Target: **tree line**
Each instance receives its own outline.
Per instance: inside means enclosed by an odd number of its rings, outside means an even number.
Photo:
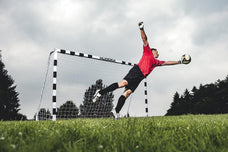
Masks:
[[[167,112],[166,115],[173,115],[194,114],[221,114],[228,113],[228,76],[223,80],[218,80],[214,83],[202,85],[202,83],[198,88],[194,86],[190,92],[187,88],[182,95],[177,92],[174,94],[173,101],[171,104],[170,108]]]
[[[112,116],[111,111],[113,107],[113,100],[114,96],[112,92],[106,94],[99,98],[97,102],[95,103],[92,102],[92,98],[94,94],[97,89],[101,89],[105,87],[105,86],[101,79],[97,80],[95,84],[91,85],[85,92],[82,104],[78,107],[75,105],[73,101],[67,101],[58,108],[57,109],[57,116],[56,114],[57,119],[61,119],[80,118],[95,118],[108,117]],[[38,119],[41,120],[47,120],[52,119],[52,116],[50,110],[43,108],[41,108],[38,113]],[[36,116],[36,114],[35,113],[34,120]]]

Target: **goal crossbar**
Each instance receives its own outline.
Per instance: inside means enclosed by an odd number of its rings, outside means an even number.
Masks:
[[[98,56],[88,54],[75,52],[67,50],[60,49],[56,49],[57,52],[63,54],[75,56],[87,58],[98,60],[102,61],[115,63],[120,64],[132,66],[134,65],[136,65],[130,62],[118,60],[110,58]]]
[[[56,121],[57,108],[56,104],[57,98],[57,71],[58,59],[57,54],[59,53],[67,55],[75,56],[80,57],[97,60],[101,61],[108,62],[125,65],[132,66],[136,65],[130,62],[118,60],[110,58],[98,56],[82,53],[71,51],[63,49],[53,49],[55,50],[51,53],[54,53],[53,68],[53,79],[52,96],[52,113],[53,115],[52,120],[55,121]],[[146,108],[145,106],[146,117],[148,117],[148,107],[147,90],[147,80],[145,77],[144,82],[144,88],[145,102]]]

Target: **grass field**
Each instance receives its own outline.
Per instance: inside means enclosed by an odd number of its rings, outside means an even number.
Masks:
[[[150,151],[159,152],[187,152],[228,152],[228,114],[224,115],[190,115],[182,116],[160,117],[138,118],[123,118],[116,121],[110,118],[106,119],[86,119],[64,120],[60,120],[55,122],[49,121],[41,121],[37,122],[33,121],[6,122],[0,121],[0,152],[11,151],[21,152],[19,151],[38,152],[61,151],[65,152],[82,151],[88,151],[123,152],[135,152],[133,151],[144,152]]]

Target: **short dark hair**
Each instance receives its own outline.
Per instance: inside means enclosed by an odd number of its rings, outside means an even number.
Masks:
[[[157,49],[155,48],[151,48],[151,51],[154,51],[152,50],[157,51]]]

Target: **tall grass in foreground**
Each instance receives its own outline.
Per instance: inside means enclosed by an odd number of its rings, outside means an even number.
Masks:
[[[54,122],[50,121],[28,122],[6,122],[0,121],[0,151],[18,151],[38,152],[61,151],[65,152],[82,151],[105,151],[115,152],[127,151],[131,152],[136,151],[143,152],[150,151],[161,152],[159,151],[169,152],[188,152],[228,152],[228,114],[225,115],[196,115],[160,117],[138,118],[125,118],[115,121],[111,118],[107,119],[85,119],[61,120]]]

